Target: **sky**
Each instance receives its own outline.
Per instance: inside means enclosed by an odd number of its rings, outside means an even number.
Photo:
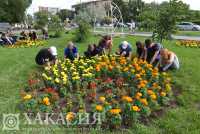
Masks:
[[[33,0],[32,5],[28,8],[27,13],[29,14],[33,14],[33,13],[38,11],[38,7],[40,6],[51,7],[57,7],[61,9],[71,9],[71,6],[80,2],[80,0]],[[181,0],[184,2],[190,5],[190,8],[196,10],[200,10],[200,0]],[[148,3],[149,3],[153,1],[160,3],[163,1],[169,1],[167,0],[142,0]],[[92,0],[81,0],[83,2],[90,1]]]

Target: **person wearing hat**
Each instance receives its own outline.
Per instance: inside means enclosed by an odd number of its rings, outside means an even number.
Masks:
[[[158,62],[160,58],[160,50],[164,47],[159,43],[151,43],[153,42],[149,39],[146,39],[145,42],[145,50],[144,48],[145,54],[144,53],[145,57],[144,55],[145,58],[144,59],[148,62],[153,65],[156,65]]]
[[[119,46],[119,51],[117,53],[118,55],[130,58],[131,60],[132,52],[132,48],[130,44],[126,41],[123,41]]]
[[[56,47],[52,46],[53,47],[45,48],[41,49],[36,56],[35,60],[38,65],[46,65],[55,64],[57,60],[57,51]]]
[[[74,44],[73,42],[69,42],[67,47],[65,48],[64,53],[64,57],[70,59],[72,62],[75,58],[79,58],[78,50]]]

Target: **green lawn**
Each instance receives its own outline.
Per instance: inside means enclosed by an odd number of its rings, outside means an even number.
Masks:
[[[177,71],[170,72],[174,80],[176,85],[178,85],[178,92],[182,93],[177,98],[179,106],[175,108],[169,108],[162,116],[158,118],[154,118],[149,124],[145,125],[141,123],[138,123],[129,130],[123,131],[124,133],[149,134],[155,134],[159,133],[170,134],[170,133],[177,134],[200,134],[200,69],[200,49],[191,48],[179,47],[175,45],[175,41],[164,41],[164,46],[177,53],[181,63],[181,69]],[[35,56],[41,47],[37,48],[20,48],[14,49],[4,48],[0,48],[0,112],[1,113],[0,120],[0,133],[11,133],[8,131],[2,131],[2,113],[19,113],[17,106],[20,100],[19,92],[26,84],[28,78],[31,73],[39,70],[34,60]],[[20,125],[20,128],[24,130],[15,132],[21,134],[33,134],[38,133],[45,134],[50,133],[55,134],[55,133],[59,134],[68,132],[72,132],[63,128],[59,126],[28,126]],[[58,49],[60,59],[63,58],[63,54],[64,48],[67,44],[68,41],[72,38],[72,34],[66,34],[62,37],[57,39],[52,39],[48,40],[48,46],[55,45]],[[124,40],[128,41],[134,45],[136,40],[140,40],[144,41],[144,38],[140,37],[128,36],[129,37],[119,38],[121,37],[114,38],[114,52],[117,48],[119,43]],[[96,36],[92,36],[87,42],[83,43],[77,43],[77,45],[81,54],[86,50],[87,44],[92,43],[97,43],[100,37]],[[29,129],[25,129],[26,127],[37,128],[33,130]],[[98,133],[97,129],[90,132],[93,133]],[[121,131],[117,131],[116,133],[121,133]]]
[[[174,35],[178,35],[189,36],[200,36],[200,31],[179,31]]]

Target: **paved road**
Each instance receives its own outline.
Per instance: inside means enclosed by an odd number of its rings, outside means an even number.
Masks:
[[[127,33],[115,32],[115,35],[131,35],[135,36],[133,35],[137,36],[150,37],[152,36],[152,33],[150,32],[141,32],[131,33]],[[195,40],[200,41],[200,36],[184,36],[172,35],[172,38],[178,40]],[[95,33],[104,34],[108,34],[106,32],[100,31],[95,31]]]

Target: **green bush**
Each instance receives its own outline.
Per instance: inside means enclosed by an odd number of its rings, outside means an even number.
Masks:
[[[90,24],[85,21],[81,20],[78,22],[78,26],[80,26],[76,29],[74,41],[77,42],[82,42],[86,41],[91,34],[90,35],[91,32],[90,31],[91,27]]]

